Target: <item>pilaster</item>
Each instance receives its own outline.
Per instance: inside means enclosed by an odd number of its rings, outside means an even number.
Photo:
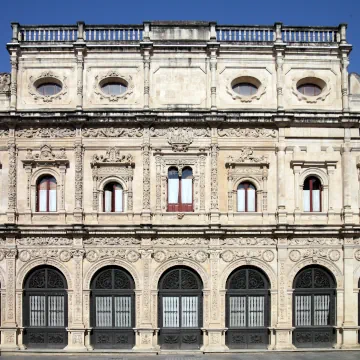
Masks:
[[[281,36],[282,27],[282,23],[275,23],[275,33],[276,39],[274,45],[275,60],[276,72],[276,80],[277,102],[277,109],[281,112],[284,108],[283,99],[283,90],[284,84],[283,69],[284,59],[285,45],[282,40],[282,34]]]
[[[141,220],[142,224],[151,224],[151,207],[150,209],[151,189],[150,183],[151,181],[150,166],[151,148],[150,143],[150,139],[149,126],[145,124],[144,129],[142,149],[143,169],[143,203],[142,207]]]
[[[6,239],[5,257],[6,263],[6,291],[5,306],[2,310],[5,314],[3,321],[1,335],[1,349],[14,350],[18,350],[18,325],[16,321],[16,261],[17,253],[15,236],[8,236]]]
[[[82,143],[81,138],[76,139],[74,146],[75,158],[75,198],[74,221],[76,223],[82,223],[83,219],[83,153],[84,151]],[[77,133],[79,130],[77,128]]]
[[[351,202],[352,201],[351,176],[352,165],[351,152],[351,148],[349,142],[345,140],[345,142],[342,147],[341,151],[342,155],[342,159],[343,181],[343,212],[344,220],[345,224],[349,224],[353,223],[353,218]],[[348,132],[350,130],[347,128],[345,128],[345,132]]]
[[[10,138],[8,142],[8,154],[9,158],[8,163],[9,163],[8,176],[8,198],[7,219],[7,223],[13,224],[16,222],[17,202],[17,150],[14,138]],[[12,129],[13,133],[15,131]]]
[[[217,127],[212,125],[211,132],[211,149],[210,147],[211,155],[211,215],[210,213],[211,219],[211,225],[218,225],[220,220],[219,204],[218,189],[218,159],[219,149],[217,135]]]

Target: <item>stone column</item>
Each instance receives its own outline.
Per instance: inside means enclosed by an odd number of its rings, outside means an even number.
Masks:
[[[219,204],[218,191],[218,159],[219,149],[217,141],[217,129],[214,125],[211,130],[211,137],[212,135],[211,144],[211,149],[210,147],[211,155],[211,215],[210,213],[211,219],[211,224],[219,224],[220,220]]]
[[[75,154],[75,201],[74,218],[74,222],[78,223],[82,223],[83,219],[82,220],[83,212],[83,148],[81,140],[76,140],[74,148]]]
[[[284,110],[283,99],[283,71],[284,57],[285,45],[282,40],[282,36],[281,31],[282,23],[275,23],[275,33],[276,39],[274,44],[276,75],[276,79],[277,101],[277,110]]]
[[[78,237],[74,239],[74,244],[75,248],[71,250],[71,254],[73,258],[73,274],[75,274],[75,279],[73,284],[72,307],[71,309],[69,305],[69,311],[72,311],[71,322],[68,327],[68,333],[69,333],[67,350],[86,350],[85,341],[85,329],[83,315],[83,259],[86,251],[82,247],[82,237]]]
[[[209,250],[210,254],[210,273],[211,277],[210,290],[210,320],[207,328],[205,329],[208,337],[204,342],[206,351],[223,351],[227,349],[227,346],[225,344],[225,333],[226,329],[222,325],[221,319],[222,311],[226,311],[221,306],[221,298],[219,286],[219,280],[221,273],[219,272],[220,250],[216,248],[212,248],[214,249]],[[215,237],[210,239],[211,246],[219,247],[219,237]]]
[[[217,64],[217,53],[219,48],[219,44],[217,43],[209,43],[208,45],[209,49],[210,61],[211,84],[211,110],[216,110],[217,108],[216,98],[217,84],[216,78]]]
[[[278,309],[277,313],[278,317],[277,322],[275,329],[276,339],[275,348],[276,350],[293,349],[292,340],[292,331],[291,314],[288,313],[289,308],[290,308],[288,303],[289,299],[289,295],[287,287],[287,282],[288,270],[286,266],[286,263],[288,255],[288,240],[286,236],[278,238],[278,244],[277,248],[278,252],[278,262],[277,266],[278,268],[278,297],[277,301]]]
[[[18,52],[17,48],[11,50],[10,60],[11,66],[11,85],[10,89],[11,93],[10,102],[10,110],[12,111],[16,111],[17,105],[17,84],[18,64]]]
[[[277,199],[278,207],[277,205],[278,219],[278,224],[287,224],[286,201],[286,192],[287,184],[285,178],[285,143],[278,143],[276,150],[277,150]]]
[[[351,45],[348,44],[346,38],[346,31],[347,25],[342,23],[339,27],[340,40],[339,51],[340,49],[341,67],[341,88],[342,96],[343,112],[349,112],[349,93],[348,86],[349,82],[348,75],[348,68],[349,62],[348,57],[351,50]]]
[[[10,139],[8,143],[9,168],[8,171],[8,198],[7,221],[9,223],[16,223],[17,199],[17,193],[16,189],[17,185],[17,150],[16,145],[14,139]]]
[[[149,127],[145,125],[144,129],[142,149],[143,167],[143,203],[141,216],[141,220],[143,224],[151,224],[151,212],[150,203],[151,195],[150,197],[151,189],[150,182],[151,184],[150,164],[151,152]]]
[[[353,238],[349,236],[344,239],[343,273],[344,277],[344,289],[343,300],[344,304],[343,308],[344,314],[342,328],[343,338],[341,348],[359,348],[357,332],[358,326],[357,318],[354,314],[354,309],[359,306],[358,301],[358,296],[357,292],[354,292],[354,285],[353,281],[354,271],[354,245]]]
[[[152,350],[158,345],[154,342],[156,341],[155,330],[152,323],[151,291],[151,286],[150,281],[152,273],[151,268],[152,256],[153,250],[149,248],[151,245],[151,238],[143,238],[141,243],[142,249],[140,249],[143,267],[143,286],[141,308],[141,322],[140,327],[136,328],[137,333],[136,340],[136,345],[134,349],[139,350]]]
[[[351,182],[352,181],[351,174],[352,167],[351,150],[350,144],[347,141],[342,147],[342,159],[343,181],[343,205],[344,221],[346,224],[353,223],[353,217],[351,203],[352,199],[352,195]],[[345,132],[350,131],[350,129],[345,128]]]
[[[77,90],[76,109],[80,111],[81,111],[83,107],[83,76],[84,58],[84,54],[85,50],[83,47],[79,47],[79,45],[76,45],[75,52],[76,57],[77,73]]]
[[[5,306],[2,310],[4,313],[1,335],[1,349],[18,350],[18,338],[17,340],[18,332],[18,325],[16,319],[16,256],[17,258],[16,240],[14,236],[10,236],[6,238],[5,258],[6,260],[6,291]]]
[[[143,58],[144,70],[144,109],[149,109],[149,104],[150,84],[150,68],[151,62],[150,58],[152,47],[152,43],[150,42],[143,42],[142,44],[141,42]]]

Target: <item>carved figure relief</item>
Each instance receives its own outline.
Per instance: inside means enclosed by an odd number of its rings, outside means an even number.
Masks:
[[[0,94],[9,94],[10,92],[11,78],[11,74],[9,73],[0,73]]]

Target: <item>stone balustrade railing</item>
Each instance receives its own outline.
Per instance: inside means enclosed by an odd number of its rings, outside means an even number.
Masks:
[[[112,42],[116,43],[129,42],[173,40],[180,41],[212,41],[232,43],[287,43],[291,44],[296,43],[346,43],[346,24],[341,24],[337,27],[301,27],[285,26],[280,23],[276,23],[272,26],[256,26],[218,25],[214,22],[145,22],[141,25],[86,25],[82,22],[78,22],[76,26],[68,26],[64,25],[58,26],[23,26],[17,23],[12,24],[13,30],[12,43],[36,42],[55,43],[89,42],[104,43]]]

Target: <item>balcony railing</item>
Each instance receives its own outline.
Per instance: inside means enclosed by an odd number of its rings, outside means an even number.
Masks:
[[[13,30],[12,43],[31,43],[37,42],[44,43],[71,43],[75,42],[112,43],[151,41],[214,41],[225,43],[254,43],[263,44],[284,43],[288,44],[325,43],[346,43],[346,25],[342,24],[337,27],[297,27],[285,26],[280,23],[270,26],[241,26],[233,25],[225,26],[210,22],[146,22],[140,25],[86,25],[79,21],[77,25],[43,26],[23,26],[16,23],[12,24]]]

